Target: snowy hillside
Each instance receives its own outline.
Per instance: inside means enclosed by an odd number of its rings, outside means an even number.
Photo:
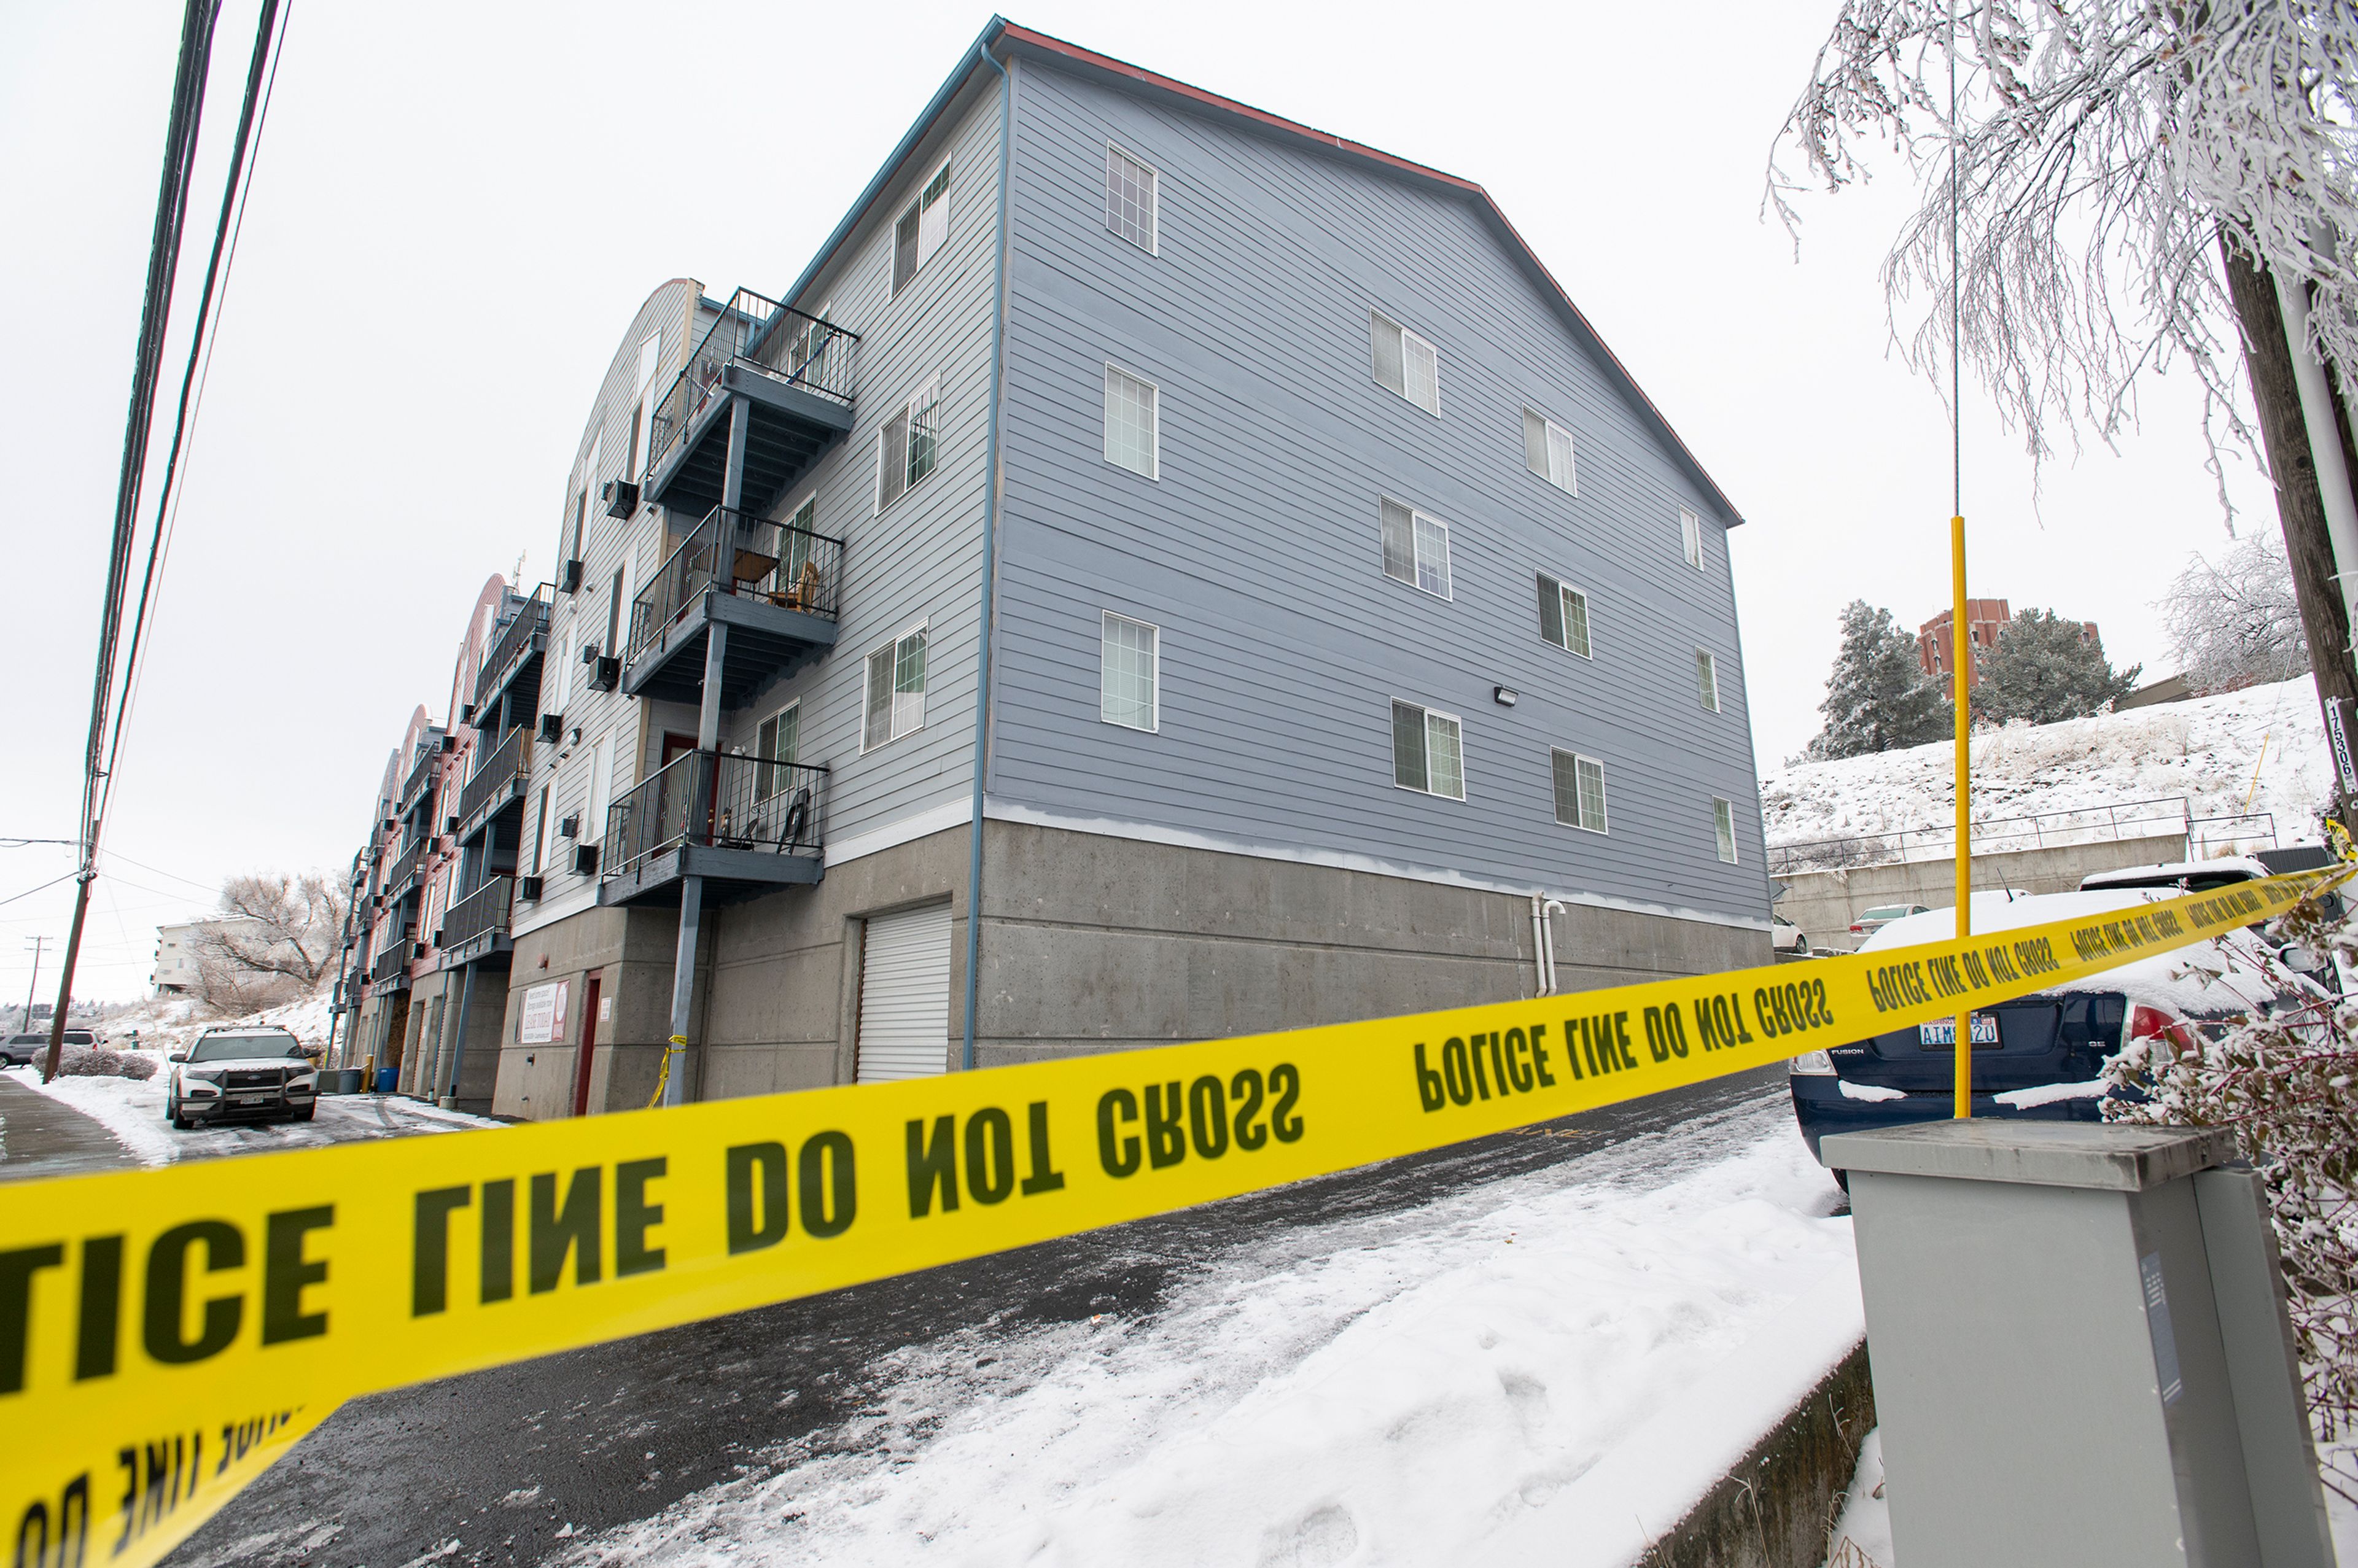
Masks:
[[[2304,677],[2191,701],[2044,726],[2017,725],[1977,734],[1972,743],[1975,822],[2183,796],[2193,817],[2231,816],[2246,811],[2272,813],[2280,842],[2313,841],[2317,814],[2331,795],[2331,769],[2311,679]],[[1761,781],[1767,840],[1772,848],[1842,837],[1936,827],[1953,816],[1952,747],[1944,742],[1839,761],[1787,765]]]
[[[136,1031],[140,1049],[162,1054],[179,1049],[204,1028],[270,1025],[290,1029],[306,1045],[325,1045],[329,1032],[333,977],[330,975],[310,993],[287,1003],[238,1017],[221,1017],[191,997],[152,998],[106,1015],[102,1025],[112,1044],[119,1048],[130,1046],[133,1031]]]

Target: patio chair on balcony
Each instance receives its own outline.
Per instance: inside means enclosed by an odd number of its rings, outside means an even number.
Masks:
[[[773,602],[788,610],[809,611],[817,607],[822,593],[822,580],[816,560],[806,559],[799,574],[792,582],[768,594]]]

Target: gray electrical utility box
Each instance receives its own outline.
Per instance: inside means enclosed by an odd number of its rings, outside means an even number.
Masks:
[[[2262,1190],[2223,1130],[1988,1119],[1941,1122],[1826,1138],[1823,1160],[1848,1173],[1896,1556],[1909,1568],[2067,1564],[2073,1568],[2332,1568],[2333,1556]]]

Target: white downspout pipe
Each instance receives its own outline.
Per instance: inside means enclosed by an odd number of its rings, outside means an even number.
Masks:
[[[1552,989],[1547,953],[1545,903],[1543,895],[1534,893],[1531,898],[1534,948],[1535,996],[1549,995]]]

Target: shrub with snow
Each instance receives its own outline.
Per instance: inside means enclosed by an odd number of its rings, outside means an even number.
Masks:
[[[156,1062],[150,1057],[98,1047],[66,1046],[61,1051],[59,1076],[113,1076],[142,1081],[151,1078],[157,1069]]]
[[[2215,1039],[2190,1037],[2166,1054],[2156,1038],[2136,1040],[2107,1068],[2114,1084],[2142,1092],[2141,1102],[2109,1098],[2104,1106],[2108,1121],[2230,1128],[2263,1179],[2276,1234],[2313,1424],[2321,1438],[2344,1442],[2358,1434],[2358,1000],[2346,996],[2263,1014],[2257,1008]],[[2358,915],[2331,922],[2306,906],[2287,916],[2281,931],[2320,956],[2331,951],[2358,963]],[[2358,1502],[2358,1472],[2329,1470],[2328,1482]]]

